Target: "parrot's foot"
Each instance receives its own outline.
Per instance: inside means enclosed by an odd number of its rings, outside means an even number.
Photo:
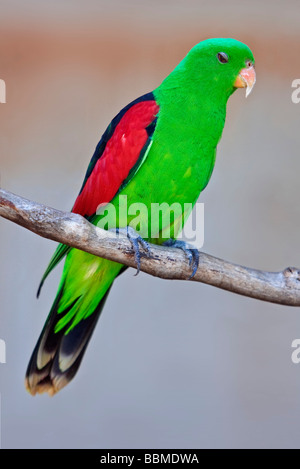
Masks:
[[[189,279],[192,279],[196,273],[199,265],[199,251],[192,245],[184,241],[181,241],[170,238],[170,239],[164,242],[163,244],[164,246],[177,248],[183,250],[187,257],[189,262],[189,265],[193,268],[192,273]]]
[[[130,240],[134,253],[135,260],[137,265],[137,271],[135,275],[135,276],[139,274],[141,262],[140,263],[141,255],[140,250],[140,246],[143,248],[146,253],[147,257],[150,257],[151,252],[149,243],[142,238],[132,227],[128,226],[125,228],[117,228],[115,232],[123,234]]]

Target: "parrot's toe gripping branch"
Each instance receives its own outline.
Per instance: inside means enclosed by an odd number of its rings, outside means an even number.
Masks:
[[[151,252],[150,247],[150,246],[147,241],[144,240],[132,227],[128,226],[125,228],[119,228],[116,230],[118,234],[119,233],[124,234],[130,241],[131,242],[134,253],[135,260],[137,265],[137,271],[135,275],[135,276],[139,274],[141,262],[140,263],[141,256],[140,249],[140,245],[145,250],[147,257],[150,257]]]
[[[189,262],[189,265],[193,268],[192,273],[189,279],[192,279],[196,273],[199,265],[199,254],[198,249],[197,249],[192,245],[183,241],[181,241],[173,239],[170,239],[163,243],[164,246],[177,248],[183,250],[187,257]]]

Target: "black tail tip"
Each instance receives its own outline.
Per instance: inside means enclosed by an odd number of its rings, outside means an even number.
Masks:
[[[52,397],[60,391],[64,387],[69,383],[70,379],[65,375],[56,376],[52,378],[51,376],[47,375],[44,377],[37,373],[26,374],[25,383],[25,387],[28,392],[33,396],[39,394],[48,393],[49,396]]]

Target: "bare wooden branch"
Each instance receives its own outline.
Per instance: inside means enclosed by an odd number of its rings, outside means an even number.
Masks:
[[[101,257],[135,267],[134,253],[130,241],[125,237],[117,237],[112,233],[98,228],[79,215],[60,211],[31,201],[0,189],[0,215],[5,218],[18,224],[39,235]],[[199,251],[200,263],[197,272],[192,280],[207,284],[242,295],[269,302],[293,306],[300,306],[300,270],[291,266],[280,272],[267,272],[237,265]],[[177,249],[151,245],[151,256],[147,257],[146,253],[142,252],[141,263],[141,270],[154,276],[166,279],[173,279],[188,280],[191,274],[191,269],[183,252]]]

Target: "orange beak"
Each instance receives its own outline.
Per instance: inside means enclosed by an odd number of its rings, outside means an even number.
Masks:
[[[234,87],[239,88],[246,88],[246,97],[250,94],[255,84],[256,80],[256,75],[255,70],[253,64],[251,67],[242,69],[236,79],[234,83]]]

